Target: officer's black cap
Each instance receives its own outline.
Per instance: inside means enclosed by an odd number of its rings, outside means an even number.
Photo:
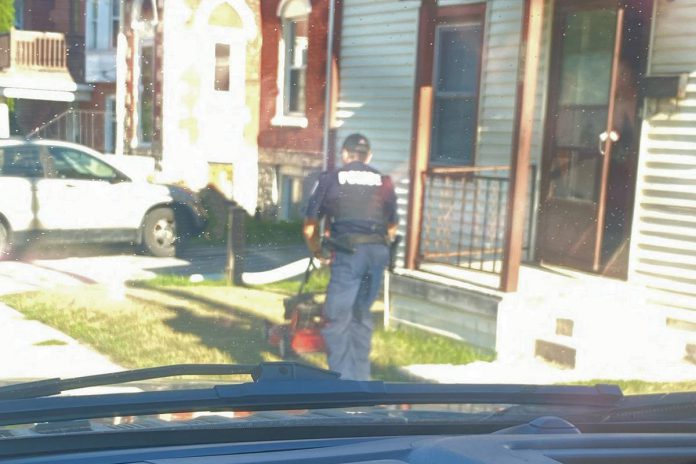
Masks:
[[[355,133],[348,136],[345,140],[343,146],[343,150],[350,152],[364,154],[368,154],[370,151],[370,144],[367,138],[361,134]]]

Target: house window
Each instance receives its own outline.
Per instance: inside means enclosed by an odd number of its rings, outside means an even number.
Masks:
[[[86,48],[94,50],[104,50],[116,47],[119,30],[120,16],[120,0],[87,0],[86,23]]]
[[[460,24],[444,24],[437,26],[435,36],[435,53],[433,71],[433,111],[430,162],[437,165],[473,165],[478,121],[479,78],[480,74],[483,26],[480,21]]]
[[[110,95],[105,98],[104,125],[104,151],[107,153],[114,153],[116,144],[116,133],[117,129],[116,124],[117,123],[115,111],[116,107],[115,99],[115,95]]]
[[[308,17],[311,10],[311,6],[308,0],[289,0],[281,5],[280,13],[282,28],[281,55],[279,61],[279,91],[282,115],[287,116],[297,116],[301,117],[305,115],[306,73],[307,67],[308,37],[309,22]]]
[[[87,0],[87,11],[86,15],[87,19],[86,44],[86,49],[98,49],[99,47],[98,35],[99,29],[99,0]]]
[[[230,91],[230,45],[217,43],[215,46],[215,80],[214,87],[216,91]]]
[[[140,45],[139,74],[139,83],[138,87],[139,95],[138,105],[139,137],[140,143],[146,145],[151,144],[153,140],[154,124],[154,105],[155,101],[154,82],[154,41],[150,38],[141,39]]]
[[[14,0],[15,18],[15,29],[23,29],[24,25],[24,0]]]
[[[279,215],[281,220],[290,220],[298,216],[300,208],[300,204],[302,197],[302,183],[301,179],[293,176],[285,175],[280,175],[280,202],[281,200]]]
[[[112,48],[116,48],[117,44],[120,25],[120,4],[121,0],[111,0],[110,17],[110,44]]]

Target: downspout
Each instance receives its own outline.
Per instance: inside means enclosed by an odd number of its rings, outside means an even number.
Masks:
[[[336,0],[329,0],[329,20],[327,34],[327,52],[326,75],[325,100],[325,108],[323,134],[323,171],[326,171],[334,163],[329,163],[329,155],[330,149],[329,142],[331,130],[333,109],[333,60],[334,48],[335,16]]]

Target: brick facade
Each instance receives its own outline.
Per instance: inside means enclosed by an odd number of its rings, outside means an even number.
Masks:
[[[259,208],[268,216],[275,216],[279,206],[276,202],[282,193],[280,176],[286,175],[295,178],[304,185],[302,189],[305,194],[312,174],[321,170],[323,163],[323,138],[324,124],[328,13],[329,0],[311,0],[312,9],[309,18],[306,82],[306,108],[307,128],[274,125],[272,121],[277,112],[279,47],[282,31],[281,19],[278,15],[278,7],[282,0],[268,0],[261,3],[263,45],[261,55],[261,77],[260,124],[258,141],[259,149]],[[286,219],[293,214],[285,214]]]

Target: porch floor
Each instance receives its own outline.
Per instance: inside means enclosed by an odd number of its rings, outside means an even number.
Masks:
[[[521,264],[519,278],[520,283],[518,293],[531,294],[540,292],[547,293],[550,285],[555,284],[585,288],[589,285],[612,286],[622,286],[634,288],[624,281],[595,275],[561,267],[542,264],[530,264]],[[420,265],[420,270],[427,273],[452,279],[488,289],[499,293],[500,275],[492,273],[443,264],[433,263],[424,263]]]

